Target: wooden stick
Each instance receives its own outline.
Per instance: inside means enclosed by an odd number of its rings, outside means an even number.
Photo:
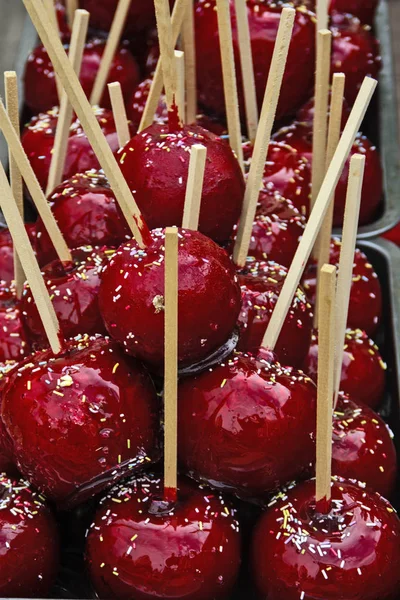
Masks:
[[[322,29],[327,29],[329,24],[328,15],[328,0],[317,0],[316,12],[317,18],[317,33]]]
[[[207,151],[206,147],[200,144],[194,144],[191,149],[188,180],[187,182],[185,202],[182,227],[186,229],[197,230],[198,228],[202,193]]]
[[[165,321],[164,396],[164,421],[165,425],[164,458],[164,493],[166,501],[175,501],[177,490],[177,394],[178,372],[178,229],[169,227],[165,230],[165,290],[164,299],[165,311],[164,315]]]
[[[336,304],[336,315],[335,319],[336,323],[336,351],[334,393],[334,401],[336,406],[340,385],[345,335],[346,330],[353,273],[354,254],[356,246],[357,232],[362,191],[363,180],[365,165],[365,156],[356,154],[351,157],[348,182],[342,240],[339,264]]]
[[[107,178],[130,228],[140,247],[144,247],[143,236],[148,237],[148,230],[126,181],[121,172],[120,168],[93,112],[92,108],[70,63],[60,40],[51,27],[46,12],[41,3],[34,0],[23,0],[25,6],[52,61],[54,67],[61,79],[76,114]]]
[[[174,50],[175,62],[175,69],[177,80],[177,85],[175,101],[178,111],[178,115],[181,122],[186,123],[186,100],[185,77],[185,57],[183,52],[179,50]]]
[[[142,117],[138,130],[139,133],[152,124],[156,113],[163,87],[163,76],[161,64],[161,60],[159,60],[156,68],[144,111]],[[175,2],[171,20],[172,25],[173,45],[177,44],[178,37],[180,33],[183,21],[187,8],[187,0],[176,0]]]
[[[169,4],[169,0],[154,0],[156,14],[159,43],[164,85],[166,93],[166,99],[168,111],[172,111],[176,102],[177,82],[174,54],[174,43],[171,19]]]
[[[99,105],[103,95],[113,59],[121,39],[130,6],[132,0],[119,0],[107,41],[102,59],[96,77],[90,98],[90,103],[93,105]]]
[[[73,117],[73,109],[69,101],[67,94],[63,90],[61,101],[55,137],[52,157],[50,166],[47,186],[46,191],[47,196],[62,182],[66,157],[67,155],[70,128]],[[90,14],[85,10],[78,10],[75,17],[69,49],[69,59],[75,72],[79,77],[88,27]]]
[[[251,238],[252,229],[256,211],[267,155],[281,87],[293,28],[296,11],[292,8],[284,8],[281,14],[280,23],[269,73],[263,103],[262,110],[254,147],[249,174],[247,181],[242,211],[233,256],[235,263],[240,266],[245,265]]]
[[[79,7],[79,3],[78,0],[66,0],[66,9],[68,24],[72,30],[76,11]]]
[[[315,105],[313,127],[312,166],[311,210],[319,193],[326,169],[327,121],[329,94],[330,66],[331,48],[332,33],[328,30],[320,30],[317,35],[317,57],[316,66]]]
[[[331,98],[328,137],[326,161],[326,171],[328,168],[340,139],[345,79],[345,75],[341,73],[333,75],[333,80]],[[318,319],[318,279],[323,265],[329,263],[333,216],[335,195],[333,192],[330,203],[319,234],[317,240],[316,246],[318,253],[318,263],[316,282],[316,300],[314,312],[314,327],[317,327]]]
[[[20,128],[19,113],[18,85],[16,72],[12,71],[6,71],[4,75],[5,94],[7,111],[8,115],[16,133],[19,137]],[[24,217],[23,188],[23,181],[21,175],[13,157],[11,150],[9,148],[9,160],[10,182],[12,192],[17,208],[23,220]],[[25,280],[25,276],[15,245],[13,250],[14,260],[14,276],[17,298],[20,299],[21,297]]]
[[[14,246],[17,250],[21,263],[29,284],[53,353],[59,353],[62,348],[59,324],[46,287],[43,280],[36,258],[33,251],[21,216],[15,201],[2,164],[0,162],[0,206],[12,237]]]
[[[194,0],[188,0],[187,8],[182,28],[182,46],[185,58],[185,70],[186,92],[186,113],[187,123],[192,124],[196,122],[197,114],[197,92],[196,69],[195,25],[194,22]]]
[[[108,83],[108,88],[111,102],[114,120],[118,137],[118,140],[120,148],[124,147],[129,142],[131,138],[125,104],[120,83],[118,82]]]
[[[224,93],[230,146],[236,155],[243,173],[244,171],[244,165],[242,141],[237,85],[233,45],[231,20],[229,2],[226,0],[216,0],[220,48],[221,53]]]
[[[55,0],[43,0],[43,3],[50,21],[51,25],[57,33],[58,36],[60,36],[60,32],[57,14],[55,4]],[[63,93],[63,87],[56,73],[55,75],[55,79],[57,91],[58,99],[59,104]]]
[[[255,81],[254,69],[248,16],[246,0],[235,0],[236,21],[237,25],[242,77],[246,112],[247,132],[248,137],[251,143],[254,143],[256,135],[258,122],[258,110]]]
[[[335,299],[336,277],[336,267],[331,265],[324,265],[320,273],[321,305],[319,324],[318,355],[317,416],[316,463],[316,495],[317,511],[321,513],[328,513],[330,509],[331,488],[332,438],[332,428],[333,412],[332,403],[334,383],[335,341]]]
[[[288,273],[266,331],[262,345],[273,350],[276,343],[304,269],[309,257],[329,205],[330,199],[340,177],[343,167],[351,149],[377,84],[377,81],[369,77],[365,77],[331,163],[327,172],[316,201]]]
[[[64,240],[59,228],[38,181],[20,141],[19,136],[9,118],[6,110],[2,101],[0,99],[0,128],[2,131],[19,170],[26,184],[38,211],[42,219],[59,258],[61,262],[71,262],[71,254]]]

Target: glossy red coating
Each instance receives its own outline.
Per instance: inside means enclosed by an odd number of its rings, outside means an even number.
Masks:
[[[383,176],[379,153],[376,147],[369,141],[367,137],[359,133],[356,138],[350,153],[350,157],[358,153],[364,155],[366,160],[359,221],[361,225],[371,222],[376,216],[382,199],[383,189]],[[312,129],[309,124],[295,121],[292,125],[282,128],[273,136],[275,140],[285,142],[294,148],[312,163]],[[346,162],[336,189],[333,222],[333,226],[342,226],[343,222],[350,158]]]
[[[178,456],[182,468],[193,477],[207,482],[212,486],[231,491],[242,497],[264,500],[273,489],[301,475],[313,459],[315,451],[316,387],[303,372],[282,368],[279,363],[268,363],[237,352],[221,364],[193,378],[180,380],[178,396]]]
[[[69,249],[74,249],[81,246],[118,247],[125,239],[130,239],[131,235],[128,225],[117,207],[115,196],[110,187],[107,179],[101,171],[92,170],[82,174],[76,174],[55,188],[49,199],[49,204]],[[41,219],[39,216],[36,225],[37,239],[36,244],[38,260],[41,265],[45,265],[58,257]]]
[[[397,225],[387,232],[386,231],[382,236],[389,240],[396,244],[398,246],[400,246],[400,223],[397,224]]]
[[[22,144],[42,188],[46,188],[58,118],[58,107],[52,110],[41,114],[33,118],[25,128],[22,135]],[[78,119],[75,119],[71,126],[66,160],[63,175],[63,180],[68,179],[78,173],[83,173],[91,169],[99,169],[100,165]],[[102,130],[113,152],[117,152],[119,145],[114,120],[111,111],[97,107],[93,109]]]
[[[313,125],[315,105],[315,98],[313,97],[297,111],[296,116],[296,121],[307,124],[311,126]],[[342,110],[342,115],[341,126],[343,130],[351,111],[351,109],[345,97],[343,97]],[[331,89],[330,88],[329,93],[328,103],[329,101],[328,110],[328,120],[330,117]]]
[[[12,239],[8,228],[0,224],[0,286],[2,281],[9,285],[14,278],[14,256]],[[36,238],[36,227],[34,223],[26,223],[25,227],[32,245],[35,250]]]
[[[0,473],[5,473],[9,476],[17,476],[18,473],[13,456],[12,449],[12,444],[9,436],[0,417]],[[10,374],[13,368],[16,367],[17,363],[12,361],[0,365],[0,413],[1,411],[2,395]]]
[[[376,332],[380,323],[382,315],[382,296],[381,285],[377,275],[367,257],[361,250],[356,248],[354,256],[353,277],[350,292],[350,299],[347,326],[353,329],[362,329],[366,331],[369,336],[373,336]],[[310,303],[315,306],[316,280],[316,264],[311,258],[305,270],[302,280],[302,284]],[[341,243],[340,239],[335,237],[331,239],[330,254],[330,263],[338,267],[340,257]]]
[[[228,599],[237,578],[241,560],[240,533],[235,511],[231,504],[215,493],[184,480],[179,481],[178,500],[175,505],[164,501],[162,480],[150,475],[126,483],[113,489],[102,501],[88,535],[86,556],[92,582],[99,597],[105,599],[138,600],[167,599],[178,598],[182,600]]]
[[[87,9],[90,13],[90,26],[103,31],[109,31],[111,26],[118,3],[118,0],[103,0],[100,2],[97,0],[81,0],[80,4],[82,8]],[[134,0],[131,3],[128,15],[125,32],[128,33],[135,33],[140,32],[152,26],[155,22],[154,3],[141,0]]]
[[[140,82],[134,91],[130,100],[127,106],[128,117],[132,122],[134,129],[134,133],[136,134],[140,124],[148,97],[152,83],[152,78],[147,78]],[[168,112],[166,104],[165,95],[163,94],[160,98],[155,117],[158,122],[158,120],[166,122],[168,118]]]
[[[242,351],[257,354],[287,274],[287,269],[273,262],[258,261],[249,259],[244,270],[238,272],[242,293],[242,305],[238,321],[240,330],[240,336],[237,348]],[[279,362],[285,365],[297,366],[301,368],[309,349],[313,321],[311,307],[302,288],[298,287],[276,345],[275,349]]]
[[[31,489],[28,482],[22,480],[8,479],[3,473],[0,477],[0,541],[2,550],[0,556],[0,595],[5,598],[47,598],[56,577],[59,564],[59,542],[56,522],[48,507],[44,503],[42,497]]]
[[[138,363],[128,357],[116,343],[106,338],[82,336],[68,342],[64,351],[55,357],[49,349],[38,353],[11,374],[4,392],[1,417],[12,440],[14,456],[21,471],[46,496],[60,504],[68,503],[75,504],[95,494],[129,473],[142,468],[158,458],[157,439],[159,426],[158,415],[159,406],[154,386],[145,369]]]
[[[331,16],[330,29],[332,33],[331,73],[344,73],[346,77],[345,90],[345,96],[350,105],[354,104],[357,94],[365,76],[378,77],[381,66],[380,50],[378,42],[371,32],[371,28],[367,25],[362,25],[358,19],[349,15],[334,13]]]
[[[0,363],[8,361],[20,361],[31,352],[31,344],[23,323],[21,316],[21,311],[16,304],[16,300],[14,297],[14,303],[8,307],[0,307]]]
[[[306,224],[306,220],[290,200],[285,199],[276,192],[270,195],[264,194],[263,200],[253,223],[251,239],[248,252],[248,256],[261,260],[273,261],[286,267],[290,267]],[[236,239],[237,226],[235,226],[233,239]]]
[[[100,309],[109,334],[121,344],[127,352],[143,360],[156,369],[163,369],[164,355],[164,231],[159,229],[151,232],[152,244],[142,251],[134,240],[122,245],[113,256],[103,272],[99,295]],[[197,362],[225,343],[230,337],[236,323],[240,308],[240,290],[234,266],[225,251],[199,232],[179,229],[178,260],[179,264],[178,277],[179,281],[178,316],[178,356],[181,367]]]
[[[83,333],[91,335],[96,333],[101,334],[106,332],[104,324],[100,314],[98,299],[100,284],[100,272],[113,252],[105,249],[94,249],[89,247],[72,250],[73,264],[64,266],[59,260],[52,261],[42,269],[45,283],[50,295],[59,323],[62,336],[67,339]],[[47,337],[29,286],[26,282],[20,305],[23,320],[30,339],[38,348],[47,346]]]
[[[380,0],[331,0],[330,5],[330,10],[341,13],[350,13],[359,19],[362,24],[372,25],[378,4]]]
[[[34,114],[45,112],[59,105],[53,67],[47,52],[43,46],[38,46],[32,52],[28,58],[26,63],[24,79],[24,93],[25,103]],[[107,82],[118,81],[121,85],[125,101],[128,101],[140,78],[138,67],[134,58],[126,47],[122,46],[117,51],[113,60]],[[85,45],[80,76],[80,81],[87,96],[90,96],[105,48],[106,40],[98,38],[89,40]],[[111,107],[107,86],[99,105],[105,108]],[[64,48],[68,53],[69,45],[65,44]]]
[[[229,240],[234,225],[240,216],[244,193],[244,179],[239,165],[229,145],[212,133],[196,125],[186,126],[171,132],[168,125],[154,124],[135,136],[118,153],[120,167],[132,191],[145,220],[150,228],[170,226],[180,226],[182,223],[191,147],[197,143],[206,146],[207,154],[200,213],[199,230],[219,243]]]
[[[363,483],[386,498],[390,498],[394,488],[397,472],[397,465],[396,450],[392,439],[393,434],[380,416],[367,406],[352,400],[346,395],[340,393],[334,414],[333,421],[332,474],[349,479],[354,479]]]
[[[339,600],[397,600],[400,583],[400,522],[392,506],[379,495],[345,480],[335,479],[332,483],[332,508],[328,515],[318,514],[315,509],[315,480],[308,481],[280,495],[261,519],[255,529],[251,546],[253,576],[262,598],[270,600]]]
[[[278,105],[277,118],[293,114],[297,108],[306,101],[311,94],[314,79],[315,27],[313,15],[303,6],[296,9],[295,23],[288,58]],[[216,0],[198,0],[195,13],[198,87],[200,103],[209,110],[220,115],[225,114],[225,107],[216,7]],[[248,0],[247,3],[258,103],[261,107],[283,4],[262,0]],[[236,20],[234,15],[233,2],[230,2],[232,19],[233,38],[240,105],[244,106],[242,81],[238,49],[238,38]]]
[[[262,189],[259,196],[259,213],[263,213],[263,205],[266,204],[267,210],[270,203],[270,197],[277,192],[282,196],[292,202],[302,215],[306,215],[309,207],[311,187],[311,169],[308,160],[288,145],[282,142],[270,142],[264,172],[262,183]],[[253,147],[250,142],[246,142],[243,147],[246,164],[246,170],[250,168]]]
[[[346,330],[344,351],[340,386],[340,390],[347,394],[354,400],[365,404],[375,409],[379,406],[382,401],[386,378],[386,365],[383,361],[377,346],[362,330]],[[317,382],[318,350],[318,340],[314,331],[308,355],[305,362],[304,369],[313,380]]]

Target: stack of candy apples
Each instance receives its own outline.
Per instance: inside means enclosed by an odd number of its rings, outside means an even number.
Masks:
[[[23,95],[32,120],[20,130],[16,73],[5,73],[6,103],[0,102],[0,128],[9,146],[9,179],[0,165],[0,207],[5,221],[0,234],[0,596],[6,598],[84,597],[133,600],[221,600],[239,597],[281,600],[394,600],[400,596],[400,522],[392,505],[398,469],[393,434],[379,414],[386,386],[386,365],[374,340],[382,325],[382,290],[374,267],[356,244],[357,226],[375,219],[383,191],[379,152],[359,130],[376,87],[380,63],[378,43],[371,32],[376,0],[283,3],[270,0],[80,0],[50,1],[23,0],[41,41],[27,60]],[[26,205],[38,215],[35,223],[24,223]],[[342,240],[331,236],[333,226],[343,226]],[[73,589],[77,577],[86,589]]]

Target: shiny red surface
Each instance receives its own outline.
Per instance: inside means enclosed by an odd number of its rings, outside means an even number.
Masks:
[[[304,7],[297,9],[293,34],[278,107],[277,118],[293,114],[298,107],[308,99],[312,90],[314,74],[315,24],[311,14]],[[215,0],[199,0],[196,4],[195,22],[196,28],[197,74],[200,103],[213,112],[223,115],[225,111],[217,17]],[[264,0],[248,0],[247,4],[258,101],[260,107],[263,99],[281,12],[283,6]],[[236,17],[232,17],[233,38],[240,103],[243,108],[242,81],[238,49]],[[231,11],[234,15],[233,2],[231,2]]]
[[[49,57],[43,46],[39,46],[32,51],[26,62],[24,81],[24,91],[25,103],[33,113],[45,112],[59,105],[53,67]],[[127,102],[140,79],[138,67],[134,58],[126,47],[120,47],[114,56],[107,82],[120,81],[125,100]],[[105,40],[96,38],[88,41],[85,45],[80,76],[80,81],[88,98],[92,90],[105,48]],[[107,87],[100,102],[101,107],[110,108],[111,106]],[[66,44],[64,49],[68,52],[70,45]]]
[[[92,338],[85,336],[69,342],[61,354],[54,356],[50,350],[38,353],[12,374],[4,391],[1,417],[12,440],[13,450],[19,469],[39,490],[58,503],[76,503],[97,493],[128,473],[150,464],[158,455],[157,445],[158,423],[158,401],[151,378],[140,364],[128,358],[116,343],[102,337]]]
[[[367,491],[345,480],[338,479],[332,483],[332,509],[328,516],[318,515],[315,510],[315,481],[306,482],[283,494],[263,516],[256,527],[252,543],[252,572],[261,596],[270,600],[309,600],[313,599],[326,600],[397,600],[400,583],[400,521],[391,505],[377,494]]]
[[[362,329],[366,331],[368,335],[373,336],[376,332],[382,317],[382,296],[381,285],[377,275],[364,253],[357,248],[354,255],[353,275],[350,293],[350,300],[347,327],[355,329]],[[315,305],[316,281],[316,265],[311,259],[303,275],[302,284],[307,295],[308,299],[313,306]],[[338,267],[339,265],[341,243],[338,238],[332,238],[330,250],[330,263]]]
[[[396,450],[392,439],[393,435],[381,417],[367,406],[353,401],[346,395],[340,393],[333,420],[332,473],[348,479],[354,479],[363,483],[386,498],[391,497],[396,479],[397,465]]]
[[[90,26],[97,29],[107,31],[110,29],[119,0],[101,0],[101,3],[97,0],[80,0],[80,6],[90,12]],[[126,29],[126,33],[136,33],[148,28],[155,23],[154,4],[145,0],[132,0],[128,15]]]
[[[330,5],[330,10],[343,13],[349,13],[359,18],[361,23],[371,25],[373,24],[374,17],[379,1],[380,0],[331,0]]]
[[[314,118],[314,112],[315,108],[314,104],[315,100],[313,96],[307,103],[302,106],[296,114],[296,121],[303,123],[308,124],[312,126]],[[348,103],[343,96],[342,111],[342,115],[341,126],[343,130],[351,111],[350,107]],[[330,116],[331,90],[330,88],[329,92],[328,107],[328,121]]]
[[[108,332],[131,354],[138,357],[157,369],[163,369],[164,346],[164,230],[152,230],[152,244],[142,251],[134,240],[122,245],[114,255],[103,272],[99,295],[100,309]],[[240,307],[240,289],[233,264],[224,250],[198,232],[179,229],[179,257],[178,340],[179,344],[178,355],[180,365],[189,365],[198,361],[217,349],[229,339],[236,323]]]
[[[257,354],[287,274],[287,269],[273,262],[260,262],[249,259],[244,270],[238,274],[242,292],[242,306],[239,317],[240,338],[237,348],[242,351]],[[311,339],[311,333],[313,320],[310,306],[303,290],[300,286],[296,292],[275,348],[278,359],[282,364],[301,367],[308,352]]]
[[[362,153],[366,159],[359,220],[360,224],[365,224],[370,222],[375,218],[381,202],[383,193],[382,182],[383,177],[378,150],[364,135],[358,134],[351,150],[350,159],[353,154]],[[274,139],[288,144],[294,148],[311,163],[312,159],[312,128],[305,123],[294,122],[291,126],[282,128],[274,135]],[[343,222],[350,158],[346,162],[336,189],[333,222],[334,226],[341,226]]]
[[[378,77],[381,66],[379,43],[373,35],[369,26],[361,24],[359,20],[349,15],[332,13],[330,27],[332,34],[331,73],[342,73],[346,74],[345,95],[349,105],[353,105],[360,87],[365,76]]]
[[[87,560],[92,582],[100,598],[132,599],[141,600],[162,599],[199,600],[228,598],[237,578],[240,564],[240,535],[235,510],[217,494],[200,488],[186,481],[179,481],[178,502],[173,505],[162,501],[163,493],[162,481],[154,476],[146,476],[113,489],[102,502],[89,532],[87,544]]]
[[[234,492],[241,496],[264,500],[273,489],[301,475],[313,459],[315,451],[314,436],[315,432],[316,388],[312,381],[301,372],[282,368],[279,364],[263,362],[239,353],[222,364],[205,372],[194,378],[182,380],[179,385],[178,402],[178,454],[181,467],[194,477],[208,482],[213,486]]]
[[[100,284],[100,271],[110,255],[105,249],[95,249],[88,247],[72,250],[74,264],[63,266],[59,260],[52,261],[42,269],[46,286],[48,290],[59,322],[61,333],[66,339],[85,333],[91,335],[97,333],[101,334],[106,332],[99,310],[98,299]],[[39,348],[47,345],[47,337],[29,286],[26,282],[20,305],[22,318],[30,340]]]
[[[41,186],[45,189],[47,182],[51,161],[58,116],[58,108],[32,118],[30,122],[25,128],[22,135],[22,143]],[[79,121],[75,119],[71,126],[66,160],[62,179],[67,179],[79,173],[83,173],[91,169],[99,169],[100,165],[85,134]],[[115,125],[111,111],[94,107],[94,112],[105,136],[113,152],[118,151],[119,145]]]
[[[28,483],[22,480],[9,480],[3,473],[0,477],[0,542],[1,546],[0,561],[0,592],[2,597],[33,598],[47,597],[55,580],[58,568],[59,556],[59,546],[57,526],[54,518],[40,496],[30,488]]]
[[[343,357],[341,377],[340,390],[349,395],[353,400],[361,402],[375,409],[379,406],[382,401],[386,377],[386,366],[382,359],[378,348],[365,332],[358,330],[346,330],[345,349]],[[305,361],[304,370],[313,380],[317,381],[318,349],[317,335],[313,334],[308,356]]]
[[[9,476],[16,476],[18,473],[13,456],[12,449],[12,444],[9,436],[0,417],[0,473],[5,473]],[[1,411],[2,395],[11,371],[18,363],[10,361],[5,364],[0,364],[0,413]]]
[[[138,84],[132,95],[127,107],[128,118],[131,120],[133,124],[135,135],[137,131],[141,121],[152,83],[152,78],[146,78]],[[159,101],[155,118],[167,121],[168,117],[168,113],[164,94],[162,95]]]
[[[0,307],[0,363],[8,361],[20,361],[31,352],[31,345],[21,317],[21,310],[14,304],[7,308]]]
[[[146,222],[150,228],[182,225],[183,212],[190,157],[190,147],[199,143],[207,147],[207,156],[200,213],[199,230],[216,241],[223,242],[229,239],[234,225],[240,216],[244,193],[244,179],[238,163],[229,145],[212,133],[198,126],[192,125],[171,131],[168,125],[154,124],[133,138],[118,154],[120,167],[131,189]]]
[[[397,245],[400,246],[400,223],[397,224],[397,225],[387,232],[383,234],[384,235],[382,236],[391,241]]]
[[[14,267],[13,244],[10,233],[7,227],[0,226],[0,282],[6,282],[8,285],[14,278]],[[34,223],[26,223],[25,227],[32,245],[35,249],[36,239],[36,227]]]
[[[92,170],[82,174],[76,174],[58,186],[49,198],[49,204],[69,249],[73,249],[82,246],[100,246],[117,247],[125,240],[132,236],[124,218],[118,210],[114,194],[111,189],[106,178],[102,172]],[[38,258],[41,265],[45,265],[58,257],[41,219],[39,217],[36,224],[37,238],[36,246]]]

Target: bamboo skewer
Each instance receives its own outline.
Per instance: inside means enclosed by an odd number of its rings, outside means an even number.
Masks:
[[[67,94],[63,90],[60,106],[55,137],[52,157],[49,172],[46,194],[48,196],[62,180],[67,153],[70,128],[73,117],[73,109],[69,101]],[[69,59],[75,72],[78,77],[80,72],[90,16],[86,10],[78,10],[75,17],[72,33],[69,52]]]
[[[192,124],[196,122],[197,114],[197,92],[196,69],[195,25],[194,24],[194,0],[188,0],[187,8],[183,22],[182,31],[182,44],[185,60],[186,101],[186,122]]]
[[[16,72],[9,71],[4,73],[4,79],[6,103],[7,113],[17,135],[19,136],[20,129],[19,114],[18,87]],[[9,148],[9,160],[10,182],[12,192],[17,208],[23,220],[24,215],[23,192],[23,181],[19,170],[13,157],[11,150]],[[13,252],[14,256],[14,276],[17,298],[20,299],[21,297],[25,280],[25,276],[15,245]]]
[[[377,84],[376,80],[366,76],[363,82],[341,138],[322,185],[318,196],[286,278],[266,331],[262,345],[273,350],[278,338],[294,295],[307,262],[329,205],[330,199],[339,179],[345,162],[348,156]]]
[[[9,118],[6,110],[2,101],[0,99],[0,126],[17,166],[25,182],[37,209],[41,217],[58,256],[61,262],[66,263],[71,262],[71,255],[53,215],[38,181],[20,141],[19,136]]]
[[[43,280],[36,258],[33,251],[21,216],[13,197],[12,192],[3,167],[0,162],[0,206],[7,224],[23,268],[29,284],[38,310],[53,353],[59,353],[62,348],[58,321],[46,287]]]
[[[66,0],[66,10],[67,18],[69,26],[72,31],[76,10],[80,9],[79,8],[79,1],[77,0]]]
[[[225,0],[216,0],[220,48],[222,65],[223,82],[229,138],[229,143],[237,158],[243,173],[244,171],[244,164],[241,129],[238,95],[236,75],[233,46],[231,20],[229,3]]]
[[[118,4],[109,34],[102,59],[96,77],[90,98],[90,103],[93,105],[99,105],[105,89],[112,62],[114,58],[118,45],[119,45],[132,0],[119,0]]]
[[[187,123],[186,114],[186,97],[185,74],[185,57],[183,52],[179,50],[174,50],[175,60],[175,69],[177,80],[177,87],[176,92],[175,103],[177,107],[179,120],[183,123]]]
[[[207,152],[206,147],[200,144],[194,144],[191,149],[188,180],[187,183],[184,211],[182,227],[186,229],[197,230],[198,228],[202,194]]]
[[[158,104],[163,88],[163,74],[161,64],[161,60],[159,59],[154,75],[152,83],[139,127],[137,132],[139,133],[152,124],[156,113]],[[174,6],[171,19],[173,45],[175,46],[179,36],[187,8],[187,0],[176,0]]]
[[[176,104],[177,82],[177,77],[174,53],[174,42],[169,4],[169,0],[154,0],[155,5],[160,52],[163,76],[168,112],[173,111]]]
[[[331,489],[332,451],[332,429],[333,411],[332,402],[334,383],[335,343],[335,304],[336,268],[331,265],[324,265],[320,274],[321,306],[318,330],[319,331],[318,354],[317,417],[316,460],[316,495],[317,511],[321,513],[328,513],[330,509]]]
[[[65,89],[76,114],[107,178],[128,224],[140,247],[144,247],[143,235],[148,235],[148,230],[126,181],[122,174],[118,164],[106,140],[78,79],[70,63],[59,38],[51,27],[45,11],[41,3],[34,0],[23,0],[26,8],[52,61],[54,68],[62,80]]]
[[[343,103],[345,79],[345,74],[334,74],[332,87],[329,124],[327,149],[326,164],[326,171],[328,168],[340,139]],[[314,326],[317,327],[318,317],[318,279],[323,265],[329,263],[330,253],[330,248],[332,229],[335,193],[333,194],[317,240],[318,264],[316,282],[316,300],[314,314]]]
[[[248,17],[246,0],[235,0],[235,7],[239,46],[243,87],[246,112],[247,132],[250,142],[254,143],[256,137],[258,121],[258,110],[254,70]]]
[[[292,33],[295,15],[295,10],[291,8],[284,8],[282,12],[264,97],[262,110],[254,147],[249,174],[247,181],[241,217],[239,223],[238,231],[233,253],[234,262],[241,267],[245,265],[251,238],[251,234],[257,206],[267,155],[281,87]]]
[[[118,82],[108,83],[108,87],[112,108],[113,116],[116,128],[120,148],[122,148],[128,143],[131,138],[125,104],[120,83]]]
[[[57,14],[54,0],[43,0],[43,3],[50,21],[51,25],[60,37],[60,32]],[[56,73],[55,78],[58,99],[58,103],[60,103],[63,92],[63,87]]]
[[[335,370],[334,393],[334,402],[336,406],[340,385],[345,335],[346,330],[353,272],[354,255],[356,243],[362,188],[365,165],[365,156],[356,154],[351,159],[350,164],[343,230],[339,265],[336,302],[336,315],[335,319],[336,334],[335,343],[336,351]]]
[[[317,32],[323,29],[327,29],[329,24],[328,15],[328,0],[317,0],[316,8],[317,22]]]
[[[177,395],[178,373],[178,232],[176,228],[167,227],[165,233],[165,285],[164,300],[165,310],[164,314],[165,322],[164,383],[164,415],[165,428],[164,451],[164,495],[166,501],[175,501],[177,492]]]

